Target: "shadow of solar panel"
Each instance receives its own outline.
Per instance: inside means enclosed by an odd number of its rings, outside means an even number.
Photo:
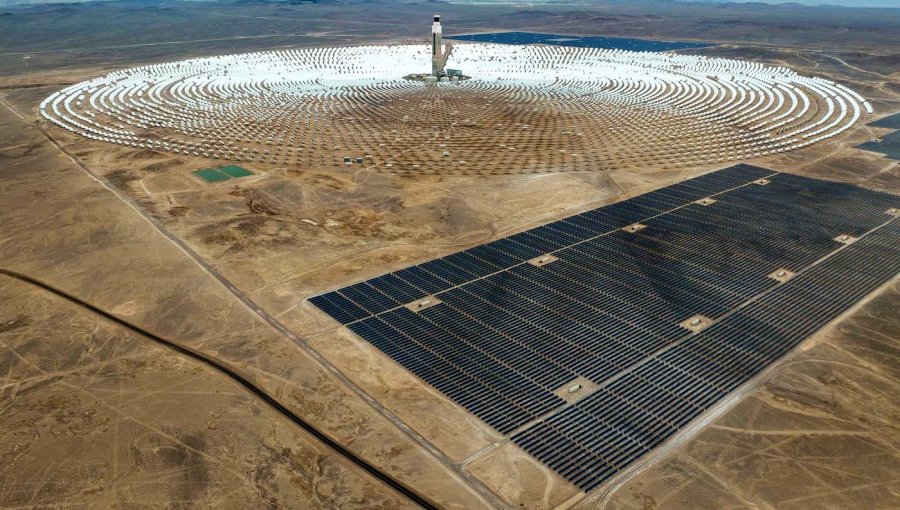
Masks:
[[[900,272],[900,220],[886,212],[900,204],[898,197],[849,185],[772,172],[747,165],[738,165],[312,298],[311,302],[412,372],[583,489],[590,490],[633,463],[865,296]],[[598,387],[570,403],[558,396],[560,389],[582,377]],[[406,306],[432,294],[438,303],[415,312]],[[769,276],[781,268],[795,273],[784,282]],[[528,260],[553,253],[550,263],[532,264]],[[848,245],[836,240],[841,234],[859,238]],[[681,326],[691,320],[706,321],[698,329]],[[621,229],[637,222],[645,227],[631,232]],[[713,195],[714,201],[695,203]]]

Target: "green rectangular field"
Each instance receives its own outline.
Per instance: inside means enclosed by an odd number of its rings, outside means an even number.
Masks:
[[[211,168],[193,171],[193,173],[207,182],[219,182],[227,180],[231,178],[239,178],[254,175],[252,172],[242,167],[235,165],[228,165],[218,168]]]
[[[252,175],[254,173],[242,167],[235,165],[227,165],[229,166],[220,167],[218,170],[234,178],[244,177]]]
[[[231,176],[217,169],[210,168],[194,171],[193,173],[197,176],[208,182],[219,182],[227,180],[231,178]]]

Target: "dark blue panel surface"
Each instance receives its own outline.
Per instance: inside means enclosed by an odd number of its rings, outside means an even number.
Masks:
[[[892,159],[900,160],[900,131],[894,131],[877,140],[869,141],[857,146],[858,148],[883,154]]]
[[[594,36],[581,36],[535,33],[527,32],[499,32],[497,33],[488,33],[446,36],[450,39],[507,44],[538,44],[609,49],[618,49],[630,51],[651,51],[656,52],[690,48],[708,47],[715,45],[710,43],[679,41],[667,41],[625,38]]]
[[[874,122],[870,123],[869,122],[869,126],[885,128],[896,129],[900,130],[900,113],[896,113],[896,114],[886,117]]]

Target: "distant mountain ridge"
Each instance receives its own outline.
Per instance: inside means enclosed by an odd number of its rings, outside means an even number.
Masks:
[[[836,6],[840,7],[877,8],[900,8],[900,0],[667,0],[678,3],[704,3],[723,4],[727,3],[768,4],[790,4],[814,7],[815,6]]]
[[[883,8],[900,8],[900,0],[638,0],[639,3],[687,3],[764,5],[764,4],[791,5],[814,7]],[[184,0],[186,1],[205,2],[274,4],[329,3],[390,3],[394,1],[399,4],[410,3],[410,0]],[[0,7],[69,3],[107,2],[116,1],[124,3],[136,0],[0,0]],[[546,4],[575,4],[577,0],[529,0],[529,4],[533,5]],[[510,0],[451,0],[450,3],[510,3]],[[604,0],[610,3],[621,3],[631,2],[635,0]],[[441,0],[420,0],[420,2],[433,2]]]

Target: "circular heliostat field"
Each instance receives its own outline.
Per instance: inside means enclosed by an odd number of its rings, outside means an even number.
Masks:
[[[463,70],[472,79],[446,83],[425,83],[403,79],[404,75],[428,69],[430,54],[425,45],[322,48],[242,54],[136,67],[73,85],[43,100],[40,112],[52,122],[91,139],[220,160],[279,166],[318,167],[360,165],[373,170],[423,174],[466,173],[483,174],[598,170],[629,167],[677,167],[752,158],[807,146],[846,130],[872,108],[865,99],[847,87],[819,78],[801,76],[789,69],[733,60],[659,53],[552,46],[516,46],[489,44],[458,44],[447,66]]]

